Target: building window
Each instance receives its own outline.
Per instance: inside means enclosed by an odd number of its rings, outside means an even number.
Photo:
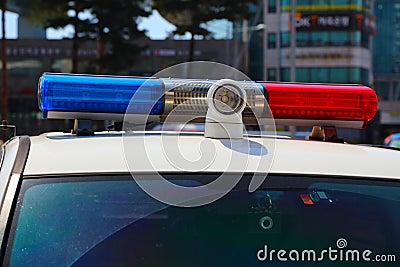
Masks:
[[[269,68],[267,72],[267,80],[270,81],[276,81],[277,79],[276,74],[277,76],[277,72],[275,68]]]
[[[347,5],[351,3],[353,1],[349,0],[336,0],[331,2],[333,3],[331,4],[338,5]]]
[[[336,0],[312,0],[309,2],[313,2],[309,4],[323,5],[325,6],[327,5],[331,5],[335,3],[335,1],[338,1]],[[342,0],[338,0],[340,1]]]
[[[333,68],[330,74],[330,81],[337,83],[344,83],[348,82],[347,73],[347,68],[343,67],[335,67],[337,68]]]
[[[296,68],[296,81],[299,82],[324,83],[360,83],[368,85],[369,83],[369,71],[363,68],[349,67],[311,67],[309,68]],[[281,81],[290,81],[290,68],[281,68]]]
[[[284,11],[286,11],[287,12],[291,5],[291,0],[281,0],[281,12]]]
[[[301,82],[310,82],[310,68],[297,68],[296,71],[296,81]]]
[[[284,82],[289,82],[290,80],[290,68],[281,68],[280,71],[281,78],[280,80]]]
[[[361,82],[362,84],[369,85],[369,73],[368,69],[362,68],[361,69]]]
[[[282,32],[281,31],[280,36],[281,47],[289,47],[290,45],[290,32]]]
[[[311,46],[329,46],[330,44],[330,34],[329,32],[319,31],[313,31],[310,36],[311,38]]]
[[[354,46],[359,46],[361,45],[361,41],[362,35],[361,31],[356,31],[352,32],[349,32],[350,38],[349,37],[350,41],[350,44]]]
[[[309,5],[310,4],[310,0],[297,0],[296,3],[296,5]]]
[[[307,31],[297,31],[296,34],[296,43],[298,47],[310,47],[333,46],[360,46],[368,48],[369,44],[369,35],[360,31]]]
[[[368,34],[363,32],[361,35],[361,43],[362,47],[368,48],[369,46],[369,36]]]
[[[268,0],[268,13],[275,13],[277,11],[276,0]]]
[[[375,85],[375,89],[377,96],[379,100],[383,100],[388,101],[389,99],[390,83],[388,82],[376,82]]]
[[[275,48],[276,48],[276,33],[268,33],[268,48],[272,49]]]
[[[333,46],[344,45],[348,45],[350,40],[349,39],[349,32],[345,31],[333,31],[335,32],[331,32],[331,34],[330,39]]]
[[[371,6],[370,4],[371,0],[363,0],[363,7],[367,8],[368,10]]]
[[[311,68],[311,75],[310,77],[312,82],[322,83],[326,82],[330,82],[329,71],[329,69],[327,68]]]
[[[393,81],[392,84],[392,95],[390,96],[390,100],[393,101],[399,101],[400,95],[400,83],[396,81]]]
[[[349,73],[350,75],[349,74],[349,79],[351,83],[355,83],[360,82],[361,78],[361,72],[359,68],[351,68]]]
[[[299,47],[306,47],[311,45],[310,38],[310,32],[296,32],[296,45]]]

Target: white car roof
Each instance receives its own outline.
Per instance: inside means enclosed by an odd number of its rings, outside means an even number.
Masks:
[[[286,138],[256,137],[230,141],[226,139],[216,139],[204,138],[203,134],[179,134],[175,132],[153,133],[135,133],[123,138],[123,133],[97,133],[93,136],[79,136],[62,133],[49,133],[31,138],[31,145],[24,173],[25,176],[109,173],[129,173],[132,164],[127,165],[124,150],[129,158],[128,162],[134,162],[134,173],[163,172],[190,172],[197,171],[214,173],[225,172],[266,172],[270,168],[259,164],[267,161],[272,162],[270,173],[295,175],[299,174],[316,175],[343,176],[400,179],[400,152],[387,149],[347,144],[300,140],[295,140]],[[214,159],[202,169],[185,169],[172,161],[168,155],[177,148],[169,148],[179,142],[179,150],[191,160],[195,160],[201,156],[201,147],[214,146]],[[242,145],[250,142],[250,148],[262,148],[262,155],[255,155],[246,150],[249,146]],[[146,155],[142,154],[144,147]]]

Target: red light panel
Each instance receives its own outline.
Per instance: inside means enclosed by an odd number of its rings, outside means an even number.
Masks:
[[[373,118],[377,109],[377,98],[375,93],[371,88],[361,85],[346,85],[324,84],[277,83],[273,82],[263,82],[267,92],[269,105],[275,119],[299,119],[322,120],[346,120],[367,122]]]

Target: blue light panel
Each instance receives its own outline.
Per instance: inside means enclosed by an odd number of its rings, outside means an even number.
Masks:
[[[134,99],[135,102],[129,106],[129,113],[142,114],[161,115],[163,111],[163,87],[161,81],[157,79],[152,79],[128,77],[89,75],[63,74],[44,73],[39,80],[39,88],[38,93],[39,105],[43,118],[47,118],[47,112],[52,111],[78,112],[99,113],[125,113],[130,102],[135,93],[139,93]]]

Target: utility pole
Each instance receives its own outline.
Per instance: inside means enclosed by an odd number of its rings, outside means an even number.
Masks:
[[[79,33],[78,24],[79,16],[78,18],[80,2],[79,0],[75,0],[74,3],[74,11],[75,11],[73,23],[74,31],[74,35],[72,41],[72,68],[71,72],[74,73],[78,73],[78,58],[79,40],[78,31]]]
[[[291,0],[291,29],[290,56],[290,81],[295,83],[296,79],[296,0]]]
[[[7,120],[8,104],[7,80],[7,67],[6,50],[6,46],[5,25],[5,18],[6,4],[6,0],[2,0],[1,3],[2,27],[1,32],[2,30],[1,49],[2,73],[2,83],[1,104],[1,112],[2,120]]]
[[[263,54],[263,70],[262,77],[264,81],[267,81],[267,69],[268,71],[267,64],[267,58],[268,60],[267,53],[268,41],[267,22],[268,2],[268,0],[263,0],[263,22],[264,26],[263,31],[263,50],[262,48]]]
[[[239,26],[240,17],[239,15],[235,15],[235,20],[233,23],[233,37],[234,41],[233,46],[233,53],[235,56],[236,57],[239,53],[239,31],[240,33]],[[242,59],[236,58],[237,59],[233,61],[233,66],[236,70],[238,67],[240,62],[238,61]]]
[[[282,63],[281,46],[281,42],[280,38],[281,32],[281,0],[277,0],[276,4],[277,6],[278,25],[278,32],[276,40],[276,45],[278,53],[278,61],[276,73],[276,79],[277,81],[281,81],[281,67]]]
[[[296,0],[291,0],[291,30],[290,61],[290,81],[295,83],[296,79]],[[291,136],[293,139],[296,135],[296,126],[290,126],[289,128]]]

